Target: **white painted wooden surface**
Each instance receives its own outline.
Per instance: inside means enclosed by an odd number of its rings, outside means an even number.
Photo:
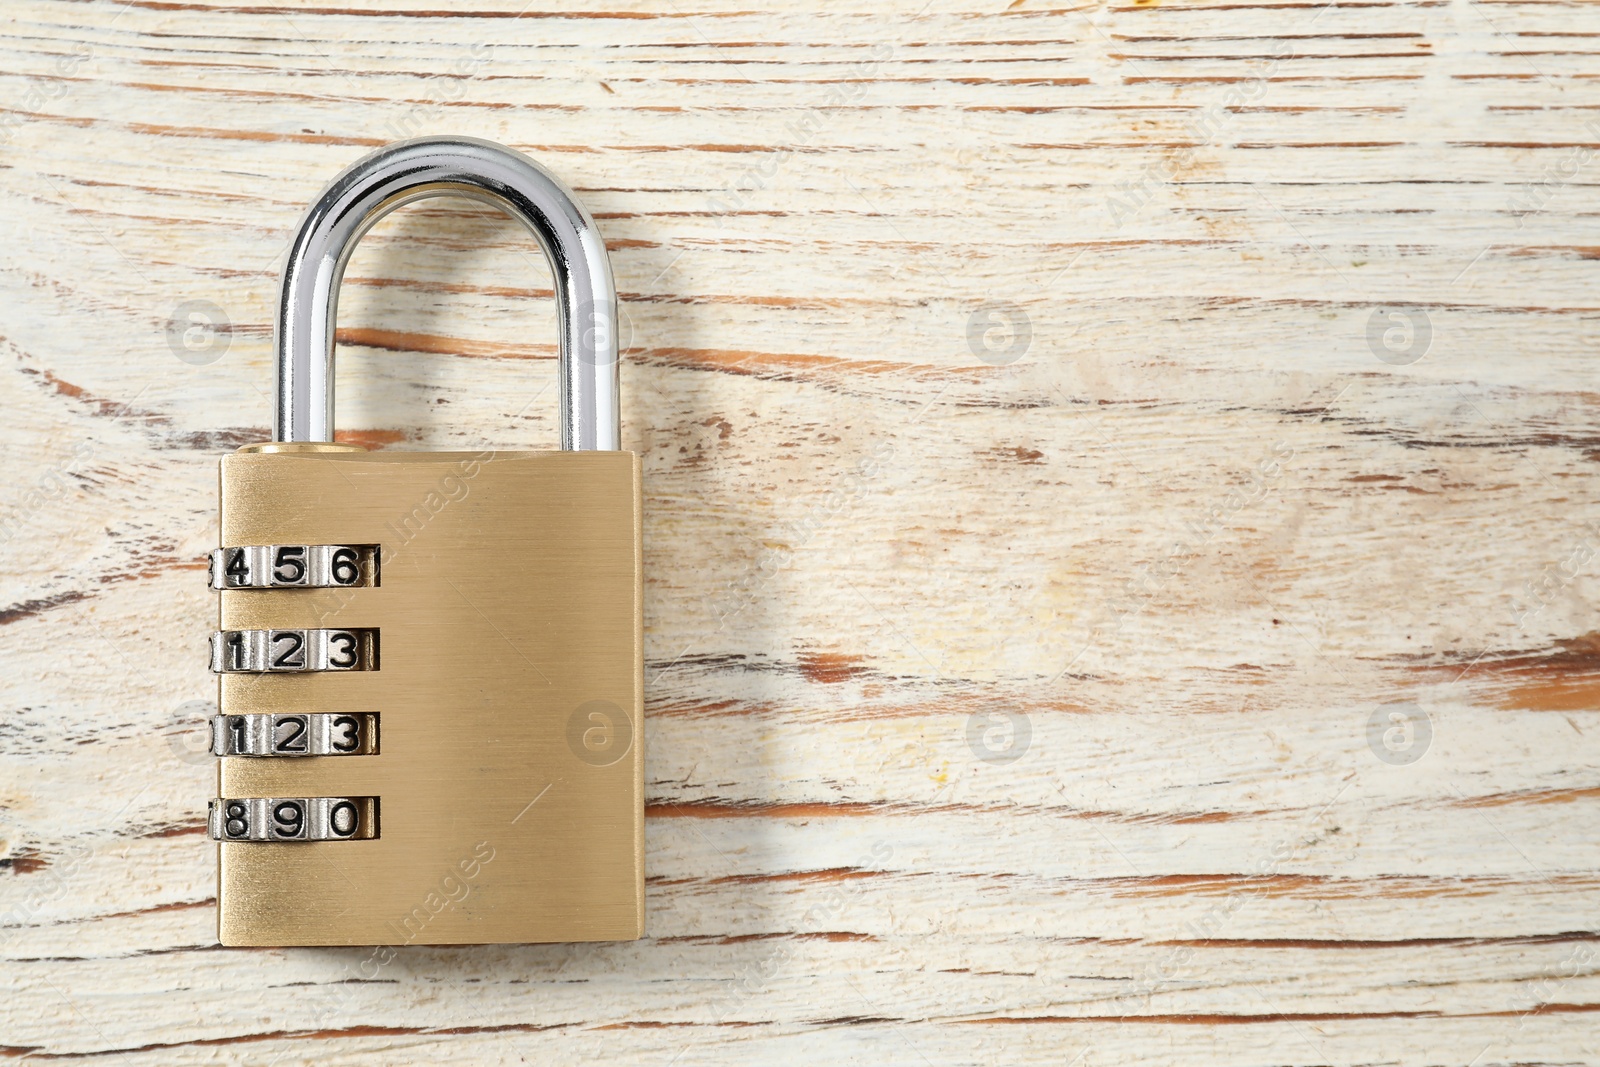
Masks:
[[[1469,0],[1096,5],[886,3],[769,13],[718,3],[524,9],[520,0],[383,0],[325,5],[7,0],[0,51],[0,439],[6,474],[0,497],[0,952],[0,1053],[67,1063],[612,1063],[1506,1064],[1595,1062],[1600,991],[1600,661],[1596,372],[1600,20],[1592,4]],[[371,147],[419,131],[488,136],[529,152],[563,175],[602,222],[629,318],[624,440],[644,456],[647,484],[649,939],[635,944],[404,950],[374,981],[351,980],[365,951],[225,951],[214,946],[213,854],[200,823],[214,774],[193,723],[214,691],[202,661],[217,456],[268,432],[270,315],[281,254],[301,210],[330,176]],[[477,207],[433,204],[386,220],[353,259],[342,302],[340,425],[383,448],[540,447],[554,440],[549,274],[515,225]]]

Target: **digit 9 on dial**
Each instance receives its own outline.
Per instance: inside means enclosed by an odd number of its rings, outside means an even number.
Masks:
[[[371,797],[268,797],[264,798],[222,798],[211,801],[208,813],[208,831],[215,840],[260,842],[361,840],[377,838],[378,799]]]
[[[643,578],[643,468],[639,454],[622,449],[615,286],[600,231],[559,180],[519,153],[471,138],[418,138],[393,145],[351,164],[309,209],[285,260],[274,337],[278,376],[272,437],[220,459],[217,539],[210,544],[210,585],[218,592],[209,659],[219,678],[212,742],[219,770],[207,827],[218,844],[217,939],[229,946],[390,945],[397,925],[475,843],[489,849],[470,904],[434,913],[410,944],[454,945],[638,939],[644,931]],[[333,439],[336,294],[350,248],[381,215],[405,203],[441,194],[497,204],[525,225],[547,253],[557,282],[559,450],[378,451]],[[606,738],[564,744],[574,713],[590,729],[593,706],[607,708]]]

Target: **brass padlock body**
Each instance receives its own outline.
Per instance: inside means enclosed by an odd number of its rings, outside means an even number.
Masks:
[[[219,797],[378,797],[378,837],[368,841],[219,843],[219,940],[229,946],[454,944],[633,939],[644,931],[641,484],[638,456],[621,451],[376,453],[290,445],[230,454],[221,463],[221,545],[381,545],[377,584],[345,589],[225,590],[219,595],[222,630],[332,627],[378,631],[378,669],[343,673],[223,674],[219,682],[222,714],[377,713],[380,726],[374,756],[220,760]]]

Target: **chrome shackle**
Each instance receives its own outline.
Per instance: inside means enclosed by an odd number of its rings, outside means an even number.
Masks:
[[[528,226],[551,263],[559,323],[559,407],[563,450],[616,450],[621,448],[615,288],[604,244],[591,216],[562,182],[528,157],[490,141],[453,137],[426,137],[389,144],[351,165],[329,184],[302,220],[282,275],[275,335],[277,390],[274,435],[282,443],[333,440],[335,325],[340,282],[356,243],[381,218],[406,203],[437,196],[459,196],[495,205]]]

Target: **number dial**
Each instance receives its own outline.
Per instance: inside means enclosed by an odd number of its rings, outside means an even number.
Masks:
[[[369,755],[378,753],[378,715],[374,713],[343,714],[310,713],[306,714],[267,714],[217,715],[212,718],[212,752],[219,757],[273,757]]]
[[[216,673],[264,673],[378,670],[378,629],[276,629],[216,631],[211,638],[211,670]]]
[[[252,545],[217,548],[210,555],[210,585],[218,590],[358,587],[379,585],[380,545]]]
[[[254,842],[367,840],[378,838],[378,797],[271,797],[267,798],[219,798],[209,802],[208,828],[211,838],[221,841]]]

